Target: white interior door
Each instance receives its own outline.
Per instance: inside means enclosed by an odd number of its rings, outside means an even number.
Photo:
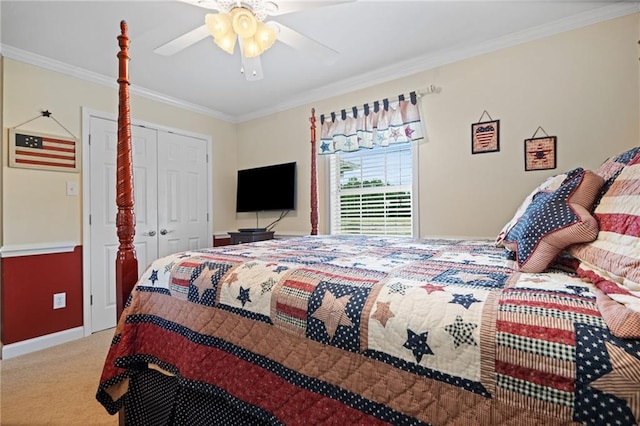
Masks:
[[[158,134],[158,197],[159,255],[163,256],[177,252],[212,246],[208,233],[208,184],[207,169],[208,165],[207,150],[207,142],[202,139],[161,131]]]
[[[115,326],[116,321],[115,278],[115,264],[118,246],[115,221],[117,212],[116,197],[116,175],[117,123],[113,120],[91,117],[90,124],[90,230],[91,250],[90,254],[91,306],[91,328],[94,332]],[[134,241],[140,275],[149,263],[158,257],[158,246],[157,225],[158,221],[157,202],[157,130],[132,125],[132,138],[134,173],[134,211],[136,223],[136,232]]]

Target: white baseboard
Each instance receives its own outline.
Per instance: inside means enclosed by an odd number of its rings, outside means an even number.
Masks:
[[[84,327],[78,327],[34,338],[19,342],[2,346],[2,359],[4,360],[44,349],[64,343],[79,339],[84,337]]]

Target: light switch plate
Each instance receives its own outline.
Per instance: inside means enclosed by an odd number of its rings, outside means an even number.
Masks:
[[[66,192],[67,196],[78,196],[78,186],[77,182],[73,181],[67,181],[66,184]]]

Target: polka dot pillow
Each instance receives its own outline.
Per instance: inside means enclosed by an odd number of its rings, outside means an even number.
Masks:
[[[529,194],[518,208],[515,214],[512,218],[502,229],[496,238],[495,242],[496,246],[501,247],[503,246],[503,241],[508,232],[515,226],[523,215],[535,196],[541,192],[550,192],[559,188],[563,182],[583,171],[583,168],[576,168],[565,173],[559,174],[548,178],[541,184],[537,187]]]
[[[573,244],[592,241],[598,236],[598,226],[597,222],[590,212],[594,202],[604,182],[603,178],[590,171],[581,170],[571,174],[556,190],[545,192],[540,192],[535,195],[522,216],[508,233],[504,236],[503,244],[506,248],[515,252],[519,271],[533,273],[544,271],[563,250]]]

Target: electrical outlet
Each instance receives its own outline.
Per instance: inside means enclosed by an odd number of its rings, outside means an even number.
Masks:
[[[53,309],[58,309],[67,307],[66,306],[66,293],[62,292],[64,293],[57,293],[53,295]]]

